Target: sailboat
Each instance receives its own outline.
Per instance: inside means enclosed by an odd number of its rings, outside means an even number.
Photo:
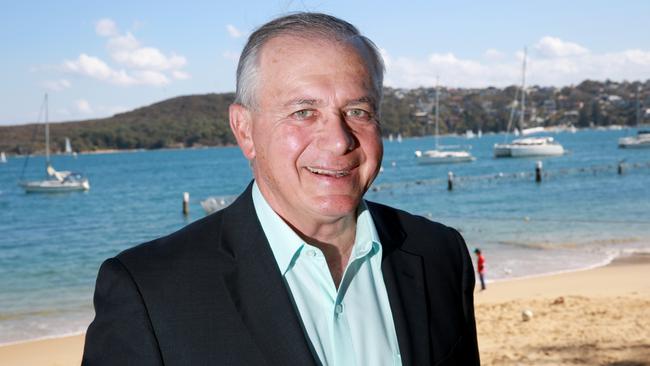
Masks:
[[[5,153],[6,152],[0,152],[0,163],[7,163],[7,159]]]
[[[447,150],[443,150],[439,144],[439,86],[437,81],[436,86],[435,115],[435,149],[423,151],[417,150],[415,151],[415,155],[419,164],[442,164],[453,163],[470,162],[476,159],[467,151],[461,150],[457,151]]]
[[[618,143],[619,148],[631,149],[650,148],[650,130],[637,130],[637,136],[631,136],[619,138]],[[636,123],[638,127],[641,121],[640,112],[640,100],[641,86],[637,86],[637,90],[636,113]]]
[[[72,149],[70,141],[71,140],[67,137],[65,137],[65,149],[64,153],[67,155],[72,155]]]
[[[50,159],[50,150],[48,112],[48,97],[46,93],[44,101],[45,138],[46,148],[46,177],[44,180],[28,181],[20,181],[19,185],[24,188],[26,192],[57,192],[80,191],[90,190],[89,180],[80,174],[69,171],[58,171],[53,168]]]
[[[512,124],[517,98],[517,94],[515,94],[515,98],[508,125],[504,144],[495,144],[493,151],[496,158],[505,157],[522,157],[545,156],[556,156],[565,154],[563,146],[554,140],[553,137],[528,137],[514,140],[507,144],[508,134]],[[520,105],[519,127],[523,129],[525,113],[525,99],[526,93],[525,89],[526,73],[526,49],[524,49],[522,72],[521,100]],[[515,135],[518,135],[519,130],[515,129]]]

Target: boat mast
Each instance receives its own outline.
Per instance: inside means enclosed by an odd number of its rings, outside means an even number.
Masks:
[[[641,85],[638,85],[637,87],[637,91],[636,112],[636,125],[638,126],[641,120],[640,115],[640,99]]]
[[[436,89],[435,110],[435,149],[438,150],[439,142],[439,78],[437,75],[436,80]]]
[[[519,127],[520,131],[523,130],[524,126],[525,114],[525,98],[526,92],[525,94],[526,74],[526,67],[527,49],[525,46],[524,48],[523,63],[522,72],[521,103],[521,112],[519,122]]]
[[[49,133],[48,112],[48,96],[46,92],[44,101],[45,107],[45,128],[46,150],[46,163],[48,167],[50,164],[50,154],[49,137]]]

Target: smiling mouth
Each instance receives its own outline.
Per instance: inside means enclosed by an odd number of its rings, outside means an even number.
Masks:
[[[325,169],[321,168],[307,167],[307,170],[314,174],[338,178],[344,177],[350,175],[350,170],[335,170]]]

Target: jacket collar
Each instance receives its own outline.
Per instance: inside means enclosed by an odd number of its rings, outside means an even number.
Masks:
[[[419,254],[410,252],[406,249],[409,239],[401,225],[401,220],[396,210],[375,203],[367,202],[378,232],[384,249],[383,253],[382,270],[395,325],[403,365],[422,365],[431,363],[430,347],[429,322],[426,287],[424,272],[423,258]]]
[[[227,208],[223,210],[223,226],[221,242],[222,248],[235,258],[237,265],[233,271],[224,275],[228,277],[224,282],[229,285],[229,290],[242,320],[267,361],[272,365],[290,364],[307,365],[315,365],[315,359],[311,351],[311,345],[306,336],[294,305],[255,212],[251,194],[251,184],[245,192]]]

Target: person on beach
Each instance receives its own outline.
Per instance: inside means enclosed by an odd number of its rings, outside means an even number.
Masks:
[[[477,257],[477,272],[478,272],[481,285],[481,291],[486,289],[485,280],[485,259],[480,249],[476,248],[474,251]]]
[[[467,246],[458,231],[421,217],[362,199],[380,170],[383,153],[379,106],[381,102],[384,67],[378,48],[352,25],[340,19],[320,13],[297,13],[271,20],[251,34],[238,62],[236,98],[229,111],[230,125],[241,150],[252,168],[254,179],[231,206],[195,222],[170,235],[127,250],[105,261],[99,270],[94,298],[96,316],[87,331],[82,364],[91,365],[480,365],[473,305],[474,272]]]

